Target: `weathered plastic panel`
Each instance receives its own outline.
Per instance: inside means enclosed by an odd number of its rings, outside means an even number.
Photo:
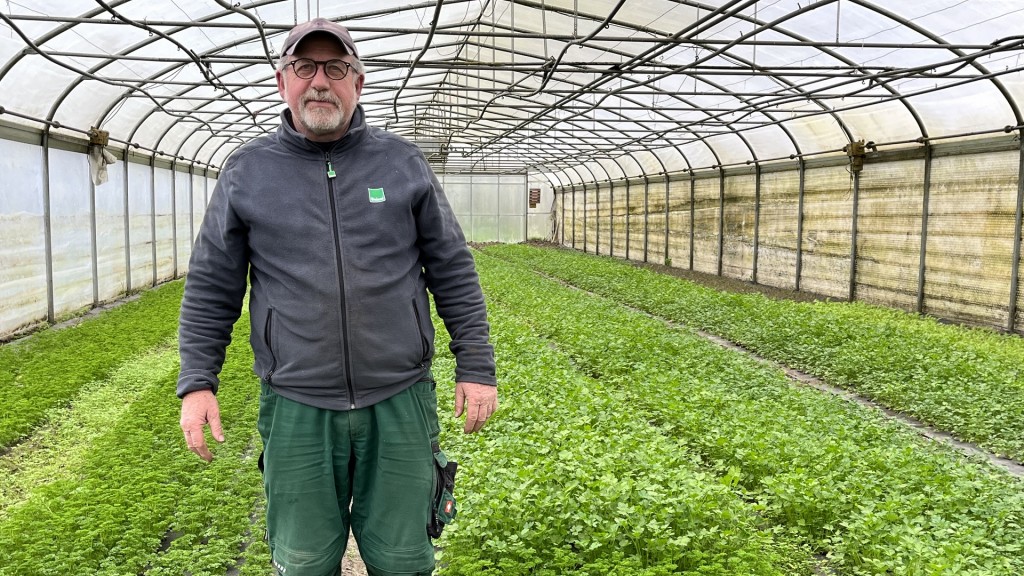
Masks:
[[[725,179],[725,193],[722,240],[722,276],[749,281],[753,278],[755,231],[756,176],[752,175],[741,176],[730,176]]]
[[[629,236],[627,240],[628,257],[633,260],[645,261],[645,249],[647,237],[646,205],[650,191],[651,186],[642,180],[631,186],[628,202],[628,222]]]
[[[649,187],[648,202],[648,262],[662,264],[666,263],[666,193],[665,182],[651,182]]]
[[[799,200],[799,172],[795,170],[787,172],[773,172],[763,173],[761,179],[761,200],[758,250],[757,283],[789,289],[794,289],[796,285],[796,268],[798,244]]]
[[[128,199],[130,247],[129,252],[131,285],[134,290],[154,285],[154,264],[153,249],[154,243],[152,181],[150,166],[128,163]]]
[[[1010,292],[1019,152],[1009,152],[941,157],[933,159],[929,212],[923,312],[966,322],[1002,326],[1007,323]]]
[[[625,258],[627,253],[628,225],[628,202],[633,191],[629,182],[619,181],[612,187],[609,218],[611,251],[612,255],[621,258]]]
[[[857,234],[857,260],[855,282],[855,299],[909,311],[915,310],[917,305],[918,275],[920,256],[921,222],[924,188],[924,160],[905,160],[877,164],[867,163],[860,176]]]
[[[188,173],[175,171],[173,175],[175,187],[175,216],[174,220],[176,233],[175,238],[175,275],[182,275],[187,272],[189,258],[191,254],[193,241],[193,208],[191,182],[191,178]]]
[[[684,268],[689,268],[691,220],[691,183],[689,178],[671,179],[669,186],[669,258],[673,267]]]
[[[805,198],[804,207],[802,272],[800,282],[801,290],[843,299],[849,297],[849,290],[852,218],[852,179],[845,166],[830,167],[807,169],[805,173]]]
[[[718,260],[720,217],[720,201],[721,195],[719,178],[701,178],[696,180],[694,192],[694,212],[693,269],[699,272],[714,274],[718,273]]]
[[[4,237],[0,245],[0,335],[8,334],[19,328],[45,320],[47,313],[47,293],[45,263],[42,176],[42,147],[0,139],[0,180],[3,192],[0,196],[0,229]]]
[[[596,230],[595,249],[598,254],[611,255],[611,239],[612,235],[609,220],[609,215],[611,214],[612,192],[612,184],[604,182],[595,188],[595,204],[596,212],[594,220]]]
[[[108,166],[108,181],[95,187],[96,217],[97,274],[98,299],[102,302],[112,300],[124,294],[127,289],[125,238],[124,173],[121,163]]]
[[[86,155],[52,148],[49,161],[50,203],[54,305],[54,316],[58,317],[93,304],[93,282],[90,209],[90,179]]]
[[[156,168],[155,173],[156,251],[157,282],[161,282],[174,278],[175,262],[175,238],[174,211],[172,205],[172,188],[171,183],[172,175],[169,169]]]

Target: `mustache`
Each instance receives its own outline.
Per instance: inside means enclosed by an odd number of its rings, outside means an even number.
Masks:
[[[326,90],[323,91],[311,89],[304,93],[300,100],[300,104],[304,105],[311,101],[316,101],[332,103],[340,108],[342,104],[338,97]]]

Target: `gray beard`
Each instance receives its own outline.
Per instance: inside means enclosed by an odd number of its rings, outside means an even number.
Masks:
[[[311,110],[305,106],[309,100],[315,100],[319,95],[314,90],[304,96],[300,105],[299,121],[314,135],[324,135],[329,134],[339,129],[345,118],[341,103],[332,95],[320,99],[330,100],[337,108],[328,110],[328,109],[319,108]]]
[[[332,110],[319,110],[313,111],[303,108],[300,114],[300,120],[307,129],[312,133],[318,135],[322,135],[329,134],[337,130],[341,126],[343,119],[342,111],[338,109]]]

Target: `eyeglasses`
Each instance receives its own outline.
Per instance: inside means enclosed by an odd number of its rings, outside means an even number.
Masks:
[[[291,66],[296,76],[301,79],[312,79],[317,73],[318,67],[322,66],[327,77],[333,80],[341,80],[345,78],[353,67],[350,63],[340,59],[334,59],[326,61],[318,61],[307,58],[298,58],[286,64]]]

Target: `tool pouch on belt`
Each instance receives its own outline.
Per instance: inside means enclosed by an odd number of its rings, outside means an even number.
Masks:
[[[437,443],[432,443],[434,461],[435,483],[435,488],[431,504],[431,515],[427,527],[428,536],[435,539],[441,536],[443,528],[455,518],[457,513],[455,499],[453,495],[457,463],[448,459]]]

